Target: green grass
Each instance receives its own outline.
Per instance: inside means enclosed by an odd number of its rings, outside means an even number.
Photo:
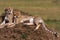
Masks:
[[[46,24],[50,25],[51,27],[52,29],[52,27],[56,29],[56,30],[60,30],[59,27],[60,29],[60,21],[57,20],[60,20],[60,1],[55,2],[55,0],[0,0],[0,15],[4,12],[4,8],[9,7],[9,6],[13,8],[17,8],[32,15],[36,15],[41,16],[45,21],[46,19]],[[54,21],[55,19],[57,21]],[[53,21],[51,21],[52,19]],[[49,19],[49,20],[48,21],[48,19]]]
[[[52,29],[54,29],[58,31],[59,33],[60,31],[60,20],[57,20],[53,19],[55,20],[47,19],[49,20],[45,20],[45,23]]]

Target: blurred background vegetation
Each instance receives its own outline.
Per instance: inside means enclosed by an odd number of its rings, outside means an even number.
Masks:
[[[16,8],[28,13],[32,15],[37,15],[43,18],[46,24],[50,26],[48,27],[50,27],[57,30],[59,33],[60,31],[60,0],[0,0],[0,17],[4,11],[4,8],[9,7]]]

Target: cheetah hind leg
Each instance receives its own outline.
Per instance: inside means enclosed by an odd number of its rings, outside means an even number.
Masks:
[[[42,24],[38,24],[34,30],[34,31],[38,30],[41,25]]]

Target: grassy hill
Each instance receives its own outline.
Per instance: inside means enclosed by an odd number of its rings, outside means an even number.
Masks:
[[[52,28],[57,29],[55,30],[60,31],[60,0],[0,0],[0,15],[4,12],[4,8],[8,7],[17,8],[25,12],[27,12],[32,15],[36,15],[40,16],[45,20],[46,24],[50,25],[51,27]]]

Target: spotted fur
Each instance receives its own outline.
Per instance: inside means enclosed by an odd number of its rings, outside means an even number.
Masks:
[[[25,13],[17,9],[7,8],[5,8],[4,12],[5,10],[5,17],[3,23],[1,24],[5,24],[6,21],[5,20],[8,20],[10,22],[8,23],[10,26],[10,23],[14,23],[17,24],[21,22],[24,24],[28,25],[32,24],[30,25],[35,25],[37,27],[33,30],[35,31],[39,29],[39,28],[41,24],[44,29],[45,27],[45,30],[50,32],[53,33],[55,32],[53,32],[48,29],[47,28],[45,25],[45,24],[42,18],[33,16],[26,15],[26,13],[24,14]],[[28,20],[29,22],[27,23],[23,23]],[[31,23],[30,21],[31,21],[31,17],[33,19]],[[23,14],[22,15],[22,13],[23,13]],[[56,36],[56,33],[55,34]]]

